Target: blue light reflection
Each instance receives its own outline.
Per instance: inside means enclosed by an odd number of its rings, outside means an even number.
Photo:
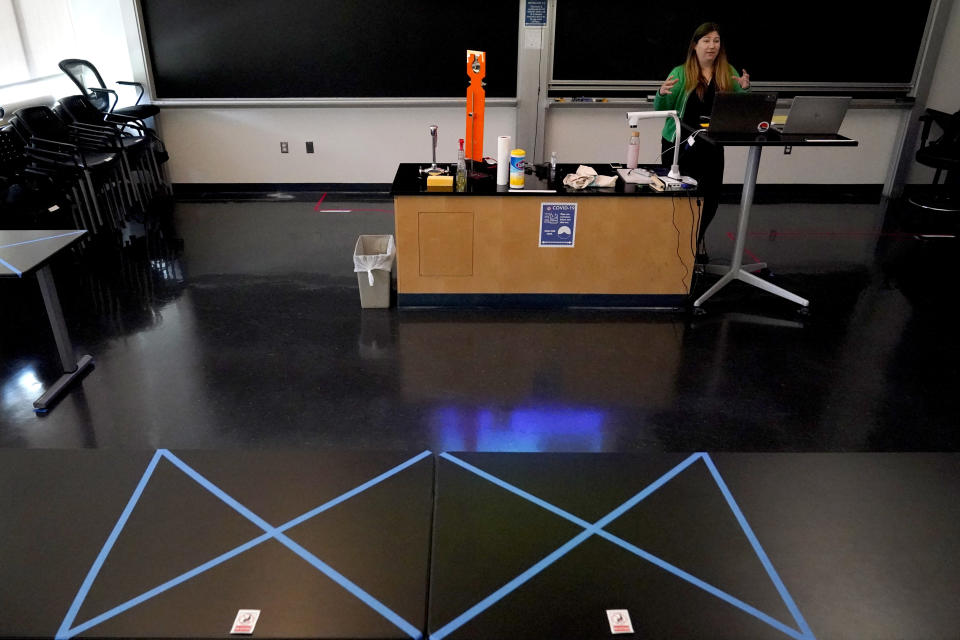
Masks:
[[[486,408],[439,407],[433,413],[431,422],[440,439],[439,445],[442,450],[453,451],[535,452],[546,451],[598,452],[603,450],[603,441],[607,412],[590,408],[552,406],[548,407],[521,407],[510,410],[497,410]]]

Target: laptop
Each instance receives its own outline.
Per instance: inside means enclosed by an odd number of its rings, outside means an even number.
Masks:
[[[716,94],[710,120],[708,132],[709,136],[736,134],[754,134],[768,132],[777,101],[777,93],[730,93],[724,92]]]
[[[777,127],[783,134],[802,135],[836,135],[842,123],[852,97],[802,96],[796,96],[793,101],[785,123],[782,128]]]

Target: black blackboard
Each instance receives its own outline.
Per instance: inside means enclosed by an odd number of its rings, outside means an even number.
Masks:
[[[481,50],[487,53],[486,93],[488,97],[516,97],[519,0],[460,1],[332,0],[140,0],[156,98],[397,98],[464,97],[468,80],[466,72],[466,49]]]
[[[752,3],[686,1],[660,4],[621,0],[607,0],[588,10],[573,0],[557,0],[553,80],[662,81],[673,67],[684,62],[691,37],[698,25],[707,21],[718,22],[731,65],[749,72],[752,80],[781,84],[802,83],[848,86],[910,84],[922,41],[930,5],[929,0],[893,5],[850,3],[839,0],[806,0],[802,2]]]

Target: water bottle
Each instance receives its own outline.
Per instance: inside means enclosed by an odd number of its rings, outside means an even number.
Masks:
[[[639,131],[633,131],[628,141],[626,167],[629,169],[637,168],[638,164],[639,148]]]

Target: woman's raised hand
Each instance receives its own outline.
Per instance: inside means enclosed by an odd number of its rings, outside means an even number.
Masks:
[[[739,83],[742,89],[748,89],[750,86],[750,77],[745,68],[738,79],[738,83]]]
[[[672,89],[677,83],[679,79],[674,76],[669,76],[666,80],[662,85],[659,90],[659,95],[667,95],[672,93]]]

